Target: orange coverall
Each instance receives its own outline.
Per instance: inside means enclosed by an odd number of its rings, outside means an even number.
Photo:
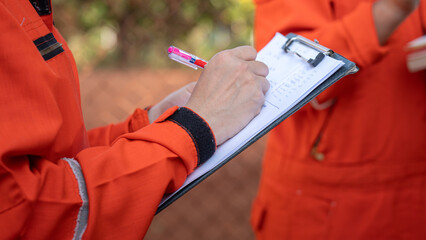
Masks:
[[[353,61],[361,68],[357,74],[342,79],[317,98],[318,102],[324,106],[332,99],[336,102],[330,107],[321,110],[315,105],[309,104],[278,126],[270,133],[263,163],[260,187],[252,209],[252,225],[258,239],[298,239],[347,239],[426,239],[426,71],[409,74],[406,65],[406,54],[403,48],[407,42],[424,34],[426,9],[425,2],[402,23],[384,46],[379,46],[372,14],[373,0],[256,0],[255,38],[257,49],[261,49],[278,31],[284,34],[293,32],[318,41]]]
[[[0,148],[0,239],[81,239],[131,239],[142,239],[155,213],[162,196],[167,192],[175,191],[200,162],[211,156],[215,149],[214,137],[207,123],[190,110],[176,107],[168,110],[151,125],[145,111],[139,109],[123,123],[111,125],[86,132],[81,111],[77,70],[72,56],[64,40],[53,25],[50,0],[0,0]]]

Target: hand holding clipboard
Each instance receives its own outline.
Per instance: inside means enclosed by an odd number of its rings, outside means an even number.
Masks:
[[[288,117],[317,96],[319,94],[341,78],[349,74],[356,73],[358,69],[355,64],[337,53],[327,48],[298,35],[292,34],[288,34],[286,38],[278,32],[273,39],[258,54],[256,60],[264,62],[269,68],[269,74],[267,77],[270,83],[271,87],[266,95],[266,99],[265,104],[259,115],[254,118],[242,131],[219,147],[216,152],[211,158],[189,175],[185,183],[179,190],[172,194],[164,197],[156,213],[158,213],[221,167]]]

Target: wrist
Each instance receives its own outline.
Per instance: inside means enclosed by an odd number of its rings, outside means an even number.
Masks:
[[[187,107],[179,107],[173,114],[166,119],[177,124],[183,128],[190,135],[193,140],[198,153],[199,160],[197,165],[202,164],[212,156],[216,149],[216,143],[215,136],[207,121],[191,109]]]
[[[408,0],[404,1],[398,0],[385,0],[386,3],[394,9],[395,14],[399,14],[397,12],[405,17],[407,17],[412,12],[416,9],[419,4],[420,1],[418,0]]]
[[[381,0],[374,3],[372,11],[373,11],[373,15],[377,34],[380,45],[384,45],[392,34],[396,29],[405,19],[409,15],[411,11],[408,11],[400,7],[398,4],[391,0]]]

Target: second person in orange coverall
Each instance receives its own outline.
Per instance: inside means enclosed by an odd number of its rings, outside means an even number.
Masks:
[[[306,106],[273,130],[269,137],[263,164],[260,186],[252,211],[252,225],[258,239],[274,240],[279,239],[295,240],[314,239],[360,239],[384,239],[426,239],[426,72],[409,73],[406,66],[406,54],[403,47],[410,41],[425,34],[426,3],[413,0],[256,0],[255,37],[257,48],[261,49],[277,32],[285,33],[293,32],[318,41],[353,61],[361,68],[359,72],[340,81],[319,96],[316,101]]]

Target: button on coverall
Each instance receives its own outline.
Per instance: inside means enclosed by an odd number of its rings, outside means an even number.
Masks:
[[[255,40],[257,49],[261,49],[278,31],[284,34],[293,32],[319,42],[355,62],[361,68],[358,73],[342,79],[316,98],[321,106],[310,103],[281,124],[270,133],[264,158],[260,186],[252,211],[252,224],[258,239],[332,240],[353,239],[366,240],[413,239],[426,239],[426,71],[409,73],[406,66],[406,53],[403,47],[410,41],[425,34],[426,2],[422,1],[419,6],[397,29],[384,46],[379,46],[372,13],[372,0],[256,0]],[[327,108],[330,99],[335,104]]]
[[[181,112],[196,119],[194,112],[171,108],[151,125],[145,111],[138,109],[124,122],[86,132],[82,116],[77,70],[72,56],[64,40],[52,24],[52,14],[39,14],[28,0],[0,0],[0,190],[0,239],[116,239],[142,239],[164,194],[176,190],[200,162],[206,146],[190,128],[184,129],[178,120],[168,121]],[[197,118],[201,130],[213,136],[206,123]],[[209,144],[215,150],[214,138]]]

